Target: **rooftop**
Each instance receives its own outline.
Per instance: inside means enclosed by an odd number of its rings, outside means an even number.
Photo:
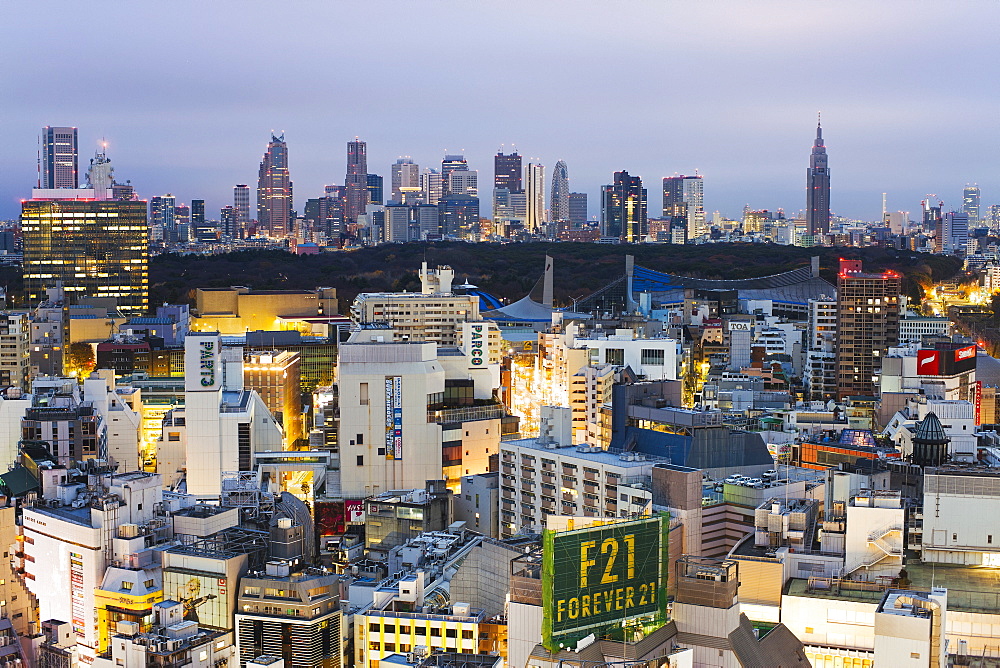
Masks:
[[[670,463],[670,459],[641,453],[600,450],[584,446],[574,446],[570,445],[552,447],[539,443],[537,439],[531,438],[507,441],[501,444],[501,450],[513,446],[525,449],[535,450],[541,453],[548,453],[554,456],[571,457],[609,466],[616,466],[624,468],[641,467],[661,463]]]

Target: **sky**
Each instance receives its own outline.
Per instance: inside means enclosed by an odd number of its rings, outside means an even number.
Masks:
[[[439,169],[444,152],[463,153],[479,175],[484,214],[488,212],[494,155],[501,145],[545,165],[547,181],[557,160],[567,161],[571,190],[590,194],[590,215],[599,215],[599,190],[619,169],[641,176],[649,191],[649,214],[659,215],[661,177],[698,172],[705,176],[705,208],[738,218],[744,206],[797,213],[804,205],[805,173],[820,111],[832,174],[832,212],[869,221],[880,218],[884,192],[890,209],[917,212],[925,194],[936,194],[949,208],[959,208],[965,183],[979,183],[984,207],[1000,201],[1000,61],[996,39],[1000,2],[853,1],[685,0],[303,1],[210,0],[49,2],[7,0],[0,23],[0,119],[6,135],[0,146],[0,219],[14,218],[36,182],[38,134],[44,125],[78,126],[81,173],[103,138],[119,182],[129,178],[142,198],[171,192],[182,202],[205,198],[210,218],[231,201],[233,184],[256,184],[257,169],[271,131],[286,133],[297,210],[329,184],[344,183],[347,142],[358,136],[367,142],[369,171],[389,177],[390,166],[400,155]]]

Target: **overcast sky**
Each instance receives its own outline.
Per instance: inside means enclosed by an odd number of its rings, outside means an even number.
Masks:
[[[693,0],[347,1],[155,0],[72,2],[6,0],[0,22],[0,117],[6,136],[0,144],[0,218],[13,218],[35,182],[38,133],[43,125],[78,125],[82,171],[103,136],[120,182],[129,178],[143,198],[172,191],[182,202],[202,197],[214,219],[238,182],[255,185],[258,164],[272,129],[286,134],[297,210],[328,183],[343,184],[347,142],[357,136],[368,142],[369,170],[389,178],[389,164],[406,154],[423,166],[439,166],[444,152],[463,152],[479,175],[485,202],[492,184],[492,156],[502,144],[545,164],[547,181],[557,159],[568,163],[571,190],[590,193],[590,215],[599,214],[598,190],[618,169],[642,176],[649,189],[649,215],[660,214],[660,177],[677,173],[705,175],[705,209],[738,218],[744,204],[795,213],[804,206],[805,174],[818,111],[822,111],[832,177],[833,212],[865,219],[879,218],[884,191],[891,210],[917,211],[924,194],[935,193],[950,207],[958,207],[965,183],[979,182],[985,206],[1000,202],[1000,42],[1000,2],[982,2]]]

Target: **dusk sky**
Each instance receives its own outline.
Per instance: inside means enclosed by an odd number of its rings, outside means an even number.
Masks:
[[[328,183],[343,184],[347,142],[357,136],[368,142],[369,171],[389,177],[389,165],[402,155],[438,169],[444,152],[463,152],[480,177],[482,212],[488,215],[494,153],[502,144],[546,165],[546,186],[557,159],[568,162],[571,190],[590,193],[590,216],[599,214],[598,189],[622,168],[643,178],[649,193],[649,215],[660,215],[660,177],[677,173],[705,175],[705,209],[738,218],[744,204],[795,214],[804,206],[805,174],[818,111],[822,112],[832,177],[832,212],[873,221],[880,216],[883,191],[891,210],[917,211],[924,194],[933,193],[956,209],[966,182],[980,183],[984,206],[1000,202],[1000,46],[1000,3],[891,1],[571,1],[273,2],[238,1],[97,2],[4,2],[0,36],[3,46],[0,169],[0,218],[14,218],[35,184],[38,133],[43,125],[79,126],[81,174],[103,136],[119,182],[129,178],[143,199],[171,191],[181,203],[202,197],[212,218],[231,200],[234,183],[256,184],[257,168],[272,129],[286,134],[297,210]]]

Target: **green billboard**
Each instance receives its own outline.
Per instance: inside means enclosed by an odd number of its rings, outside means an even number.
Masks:
[[[667,517],[663,515],[640,520],[615,522],[569,531],[546,531],[543,537],[543,643],[549,651],[556,651],[562,646],[571,646],[579,639],[591,633],[600,636],[630,619],[646,616],[664,618],[666,606]]]

